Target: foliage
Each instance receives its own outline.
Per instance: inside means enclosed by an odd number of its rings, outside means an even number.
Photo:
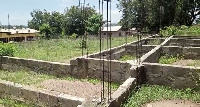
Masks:
[[[49,24],[45,24],[45,23],[41,25],[39,29],[41,31],[39,32],[45,35],[45,38],[50,39],[52,37],[50,35],[52,34],[52,30]]]
[[[142,0],[144,1],[138,0],[118,0],[119,2],[118,7],[123,14],[120,23],[123,27],[127,29],[128,28],[137,27],[149,29],[151,31],[157,31],[165,26],[175,25],[177,26],[184,25],[191,26],[195,20],[196,19],[200,16],[200,1],[198,0],[161,0],[163,1],[157,0]]]
[[[41,33],[46,33],[45,36],[47,36],[48,40],[50,37],[50,35],[54,35],[50,38],[57,38],[61,37],[62,31],[63,15],[60,13],[55,11],[49,12],[47,12],[47,10],[42,11],[38,10],[34,10],[31,14],[32,20],[28,22],[28,26],[31,28],[38,30],[40,30]],[[47,34],[48,32],[48,36]]]
[[[132,94],[132,96],[128,99],[127,103],[122,106],[125,107],[139,107],[146,103],[149,103],[155,101],[172,100],[177,99],[196,101],[200,101],[200,90],[195,91],[195,90],[187,88],[189,89],[186,89],[182,90],[178,89],[173,89],[169,87],[165,86],[151,85],[143,85],[138,91],[134,91]]]
[[[14,56],[14,55],[16,51],[15,46],[13,44],[9,43],[0,43],[0,56]]]
[[[101,15],[97,14],[93,14],[88,20],[87,22],[86,20],[86,28],[89,34],[94,35],[94,34],[98,34],[100,27],[102,26],[101,23],[103,19],[103,17]]]
[[[74,40],[79,36],[75,33],[74,33],[70,36],[69,37],[70,39],[74,39]]]
[[[96,34],[98,33],[99,25],[100,27],[99,21],[102,21],[102,18],[97,14],[95,9],[93,7],[87,6],[83,8],[81,8],[77,6],[72,6],[71,8],[64,13],[63,14],[55,11],[49,12],[46,10],[42,11],[40,10],[33,10],[35,11],[31,12],[31,16],[32,18],[28,23],[29,28],[34,28],[32,29],[40,30],[41,33],[45,33],[45,37],[49,39],[50,38],[62,38],[62,37],[67,35],[71,35],[74,33],[79,35],[83,35],[85,32],[87,27],[89,33]]]
[[[178,28],[174,26],[171,26],[163,28],[166,30],[161,30],[160,32],[161,36],[167,36],[176,35],[178,31]]]
[[[90,7],[89,6],[84,8],[84,12],[80,7],[74,6],[72,6],[66,13],[65,15],[64,13],[64,28],[63,28],[66,34],[69,35],[73,35],[71,34],[75,33],[79,35],[84,35],[86,28],[86,23],[87,19],[91,17],[95,14],[96,14],[96,10],[94,8]]]
[[[178,27],[172,26],[166,27],[162,30],[160,31],[160,35],[165,36],[177,35],[184,36],[200,36],[200,26],[198,25],[194,25],[189,27],[184,25]]]
[[[168,55],[161,56],[159,60],[159,63],[164,64],[171,64],[178,61],[179,60],[183,59],[183,56],[182,56],[178,54],[176,56]]]

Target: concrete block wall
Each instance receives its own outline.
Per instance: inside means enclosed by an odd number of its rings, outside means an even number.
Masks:
[[[172,36],[171,36],[164,41],[164,42],[157,46],[153,49],[141,57],[141,61],[143,62],[156,63],[158,62],[161,55],[162,49],[161,47],[169,43],[170,39],[174,37]]]
[[[159,85],[165,85],[170,86],[174,88],[180,88],[178,89],[187,88],[199,88],[200,86],[200,68],[198,67],[187,67],[163,64],[153,63],[143,63],[143,64],[145,67],[146,76],[146,80],[148,84]],[[196,83],[198,82],[199,84]]]
[[[162,49],[162,54],[175,55],[180,54],[178,55],[183,55],[184,57],[184,59],[200,59],[200,47],[186,47],[172,46],[163,46]]]
[[[90,78],[101,79],[102,73],[100,66],[102,66],[103,64],[100,65],[100,59],[86,58],[88,59],[83,58],[79,58],[72,60],[71,60],[70,64],[67,64],[55,62],[51,62],[36,60],[27,59],[11,57],[2,57],[1,60],[1,68],[5,70],[11,70],[16,71],[22,69],[32,70],[33,71],[42,73],[55,76],[58,77],[62,77],[71,76],[77,78]],[[111,61],[112,70],[112,71],[113,82],[119,83],[123,83],[131,74],[131,69],[130,71],[131,66],[129,63],[117,61]],[[105,61],[105,73],[108,73],[108,66],[110,62],[110,61],[106,60]]]
[[[134,42],[122,45],[117,47],[111,48],[111,58],[112,60],[116,60],[120,58],[118,57],[121,56],[125,54],[124,50],[125,52],[125,47],[130,46],[128,45],[133,45],[138,43],[138,41],[134,41]],[[109,58],[110,50],[108,49],[109,50],[104,50],[101,54],[100,52],[88,55],[89,58],[100,58],[100,56],[104,56],[105,59],[108,59]],[[144,44],[145,45],[147,40],[152,37],[153,37],[155,36],[152,36],[145,38],[141,40],[142,44]]]
[[[131,46],[128,46],[124,49],[126,49],[125,52],[126,50],[126,54],[134,55],[136,52],[136,46],[134,45],[130,45]],[[144,54],[148,52],[157,46],[153,45],[142,45],[142,53]]]
[[[112,95],[112,100],[108,107],[121,107],[121,104],[125,103],[125,102],[129,96],[135,88],[137,85],[137,79],[135,78],[129,78],[121,85],[120,86]]]
[[[85,78],[90,78],[101,79],[103,71],[102,72],[103,63],[103,59],[101,62],[100,59],[88,58],[78,58],[75,60],[73,60],[70,62],[72,67],[73,67],[73,71],[72,75],[75,75],[76,77]],[[124,82],[127,78],[129,78],[134,71],[132,71],[130,70],[131,66],[131,64],[125,62],[115,61],[111,61],[111,73],[112,81],[116,83],[120,83],[120,84]],[[104,70],[105,74],[105,76],[108,72],[110,61],[106,60],[104,60],[105,64]]]
[[[30,104],[33,104],[37,106],[55,107],[76,107],[79,105],[80,105],[85,102],[85,99],[61,93],[55,92],[50,93],[48,90],[48,92],[44,90],[40,90],[36,88],[29,86],[25,86],[15,83],[3,80],[0,80],[0,97],[10,97],[17,100],[24,101]]]
[[[178,46],[189,47],[193,46],[191,47],[200,47],[200,38],[196,39],[198,38],[195,39],[191,38],[192,39],[182,38],[172,38],[170,41],[169,46]]]
[[[72,74],[71,72],[71,68],[70,64],[61,63],[55,62],[41,61],[43,60],[26,59],[22,58],[10,57],[3,56],[0,61],[1,63],[1,68],[7,70],[14,70],[14,71],[19,69],[19,68],[32,70],[34,71],[43,73],[56,76],[57,77],[59,77],[68,76]]]

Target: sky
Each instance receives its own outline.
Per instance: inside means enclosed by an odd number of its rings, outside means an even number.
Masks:
[[[10,24],[13,25],[27,25],[28,21],[32,19],[30,13],[31,12],[34,10],[42,10],[46,9],[48,11],[57,11],[63,13],[65,8],[67,7],[71,7],[73,5],[77,5],[79,4],[79,0],[1,0],[0,11],[0,21],[2,25],[7,25],[8,23],[8,15],[9,13],[10,20]],[[112,21],[114,23],[118,23],[121,18],[121,14],[117,8],[117,5],[115,5],[119,2],[116,0],[112,0],[112,7],[111,11]],[[95,7],[98,11],[99,5],[99,0],[86,0],[86,3],[89,3],[90,6],[95,6]],[[106,11],[104,13],[104,21],[106,17]],[[104,5],[104,10],[106,10],[106,9]],[[105,6],[105,2],[104,4]]]

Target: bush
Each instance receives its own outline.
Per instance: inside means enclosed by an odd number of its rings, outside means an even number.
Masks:
[[[178,33],[179,29],[177,27],[173,26],[168,26],[170,27],[164,27],[165,30],[161,30],[160,35],[164,36],[168,36],[175,35]]]
[[[75,39],[79,36],[75,33],[73,33],[70,37],[69,35],[69,39]]]
[[[14,56],[14,54],[16,51],[15,46],[13,44],[7,43],[0,43],[0,56]]]

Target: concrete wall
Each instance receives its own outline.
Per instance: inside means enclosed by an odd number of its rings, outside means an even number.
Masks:
[[[72,76],[72,72],[70,66],[70,64],[61,63],[55,62],[51,62],[38,60],[28,59],[12,57],[8,57],[4,56],[6,57],[2,57],[0,61],[2,66],[0,67],[3,69],[7,70],[11,70],[15,71],[21,68],[22,69],[27,69],[42,73],[43,73],[56,76],[56,77],[71,76]]]
[[[74,60],[71,60],[70,64],[60,63],[56,62],[52,62],[36,60],[27,59],[11,57],[2,57],[1,62],[1,68],[7,70],[11,70],[16,71],[20,69],[25,69],[34,71],[51,75],[58,77],[62,77],[71,76],[77,78],[90,78],[101,79],[102,75],[102,71],[100,67],[103,66],[103,61],[100,65],[100,59],[86,58],[88,59],[82,58],[78,58]],[[126,79],[130,77],[131,73],[131,69],[130,71],[131,66],[129,63],[116,61],[111,61],[112,71],[112,81],[118,83],[123,83]],[[105,61],[105,73],[108,73],[108,70],[110,61],[106,60]]]
[[[134,41],[134,42],[122,45],[117,47],[111,48],[111,59],[113,60],[117,60],[118,59],[125,54],[126,54],[125,49],[127,46],[134,45],[138,43],[138,41]],[[104,52],[103,50],[101,54],[100,52],[88,55],[89,58],[99,58],[100,60],[100,56],[102,56],[106,59],[108,59],[110,57],[109,53],[110,55],[110,50],[104,50]],[[141,40],[141,42],[143,45],[148,44],[146,42],[149,38],[154,37],[152,36],[150,37],[148,37]]]
[[[134,45],[130,45],[125,48],[126,50],[125,49],[126,54],[135,54],[136,52],[136,46]],[[142,52],[143,54],[148,52],[157,46],[153,45],[142,45]]]
[[[173,39],[173,36],[172,36],[168,38],[164,41],[164,42],[157,46],[153,49],[141,57],[141,62],[145,62],[156,63],[158,62],[161,55],[162,49],[161,47],[165,45],[169,42],[172,37]]]
[[[77,106],[82,104],[85,100],[86,99],[76,97],[69,95],[56,92],[53,92],[51,93],[44,90],[40,90],[36,88],[29,86],[25,86],[15,83],[3,80],[0,80],[0,97],[8,96],[13,98],[14,99],[23,101],[28,103],[33,104],[37,106],[55,107],[77,107]]]
[[[148,84],[165,85],[170,86],[174,88],[199,88],[200,84],[200,68],[198,67],[190,67],[176,66],[163,64],[151,63],[144,63],[146,74],[146,80]],[[199,83],[199,85],[196,84]]]
[[[103,74],[103,60],[90,58],[78,58],[75,60],[71,60],[72,72],[73,70],[72,74],[73,76],[81,78],[90,78],[101,79]],[[111,62],[111,74],[112,80],[110,81],[117,83],[122,83],[133,74],[134,71],[132,71],[130,70],[131,66],[129,63],[117,61],[112,61],[104,60],[104,66],[105,64],[104,71],[105,75],[107,75],[110,67],[109,65]],[[107,77],[104,79],[107,80]]]
[[[112,100],[108,107],[121,107],[121,104],[124,104],[126,100],[135,88],[137,86],[137,82],[136,78],[129,78],[121,85],[120,86],[112,95]]]
[[[183,55],[185,59],[200,59],[200,47],[186,47],[172,46],[163,46],[162,49],[162,54],[176,55],[179,54],[179,55]]]
[[[196,47],[200,47],[200,38],[198,39],[194,39],[180,38],[172,38],[170,41],[169,46],[181,46],[185,47],[187,46],[190,47],[188,46]]]

